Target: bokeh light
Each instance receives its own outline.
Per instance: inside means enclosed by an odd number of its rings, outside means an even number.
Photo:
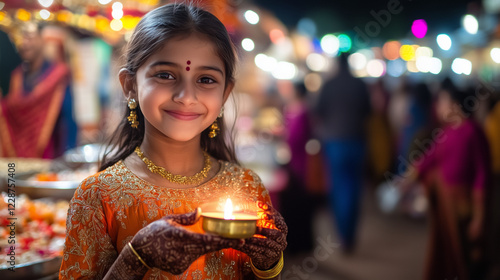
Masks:
[[[257,67],[265,71],[270,72],[275,68],[277,64],[277,60],[274,58],[261,53],[260,53],[256,55],[254,61]]]
[[[283,61],[281,61],[277,63],[276,67],[272,70],[272,74],[274,78],[278,79],[289,80],[294,79],[298,71],[296,66],[292,63]]]
[[[122,18],[124,14],[124,13],[122,9],[113,9],[112,12],[112,16],[113,18],[118,20]]]
[[[120,2],[116,2],[112,4],[112,9],[115,10],[122,10],[123,8],[123,4]]]
[[[440,48],[444,50],[448,50],[450,49],[452,45],[452,41],[450,37],[446,34],[439,34],[436,38],[437,43]]]
[[[500,48],[492,48],[490,52],[490,55],[492,59],[495,63],[500,63]]]
[[[258,23],[260,19],[259,15],[255,12],[251,10],[247,10],[244,14],[244,16],[248,23],[254,25]]]
[[[302,34],[311,37],[311,38],[315,36],[317,28],[315,23],[312,19],[308,18],[303,18],[298,22],[297,27],[297,31]]]
[[[41,18],[45,20],[46,20],[50,17],[51,13],[47,10],[45,9],[41,9],[39,13]]]
[[[319,153],[321,149],[321,144],[319,140],[315,139],[311,139],[306,143],[305,148],[307,154],[311,155],[315,155]]]
[[[16,15],[17,18],[22,21],[29,21],[31,18],[31,13],[27,11],[24,9],[18,9]]]
[[[430,63],[429,72],[436,75],[440,73],[442,69],[442,62],[439,58],[433,57],[431,58],[430,59]]]
[[[415,57],[415,50],[413,46],[411,45],[402,45],[399,52],[402,59],[406,61],[409,61],[414,59]]]
[[[352,46],[352,42],[349,36],[345,34],[341,34],[337,36],[339,43],[339,51],[342,52],[349,52]]]
[[[432,57],[433,55],[433,50],[431,48],[427,47],[418,47],[415,52],[415,58],[418,59],[420,57]]]
[[[109,4],[112,0],[99,0],[98,2],[103,5],[105,5]]]
[[[46,8],[50,7],[53,3],[53,0],[38,0],[39,4],[44,7]]]
[[[477,19],[472,15],[468,14],[463,17],[462,24],[465,30],[470,34],[477,34],[479,25]]]
[[[463,58],[455,58],[452,63],[452,64],[451,68],[454,73],[459,74],[470,75],[472,71],[472,65],[471,61],[468,60]]]
[[[364,69],[367,63],[367,57],[363,54],[359,52],[358,52],[351,54],[348,58],[348,62],[351,68],[355,70],[359,70]]]
[[[414,36],[418,38],[424,38],[426,34],[428,29],[426,21],[422,19],[418,19],[413,22],[411,29]]]
[[[285,38],[285,36],[282,30],[278,29],[272,29],[269,34],[271,42],[273,42],[275,44],[279,43],[279,42]]]
[[[321,88],[323,81],[322,76],[317,73],[308,73],[304,78],[304,84],[306,88],[309,92],[316,92]]]
[[[430,70],[431,57],[423,56],[421,56],[416,59],[416,68],[417,68],[419,72],[426,73],[428,73]]]
[[[406,66],[407,66],[407,70],[410,72],[414,73],[418,73],[419,71],[416,65],[416,61],[412,60],[414,61],[407,61]]]
[[[380,77],[384,75],[386,71],[386,65],[384,61],[379,59],[375,59],[369,61],[366,66],[367,73],[372,77]]]
[[[393,77],[399,77],[406,72],[406,63],[402,60],[398,59],[396,60],[388,61],[387,66],[387,74]]]
[[[119,31],[123,28],[123,24],[121,20],[117,19],[113,19],[110,23],[110,28],[114,31]]]
[[[312,53],[307,56],[306,60],[306,64],[309,69],[313,71],[325,71],[328,63],[326,58],[322,55],[317,53]]]
[[[324,36],[323,36],[320,43],[321,45],[322,50],[326,53],[331,56],[334,56],[338,54],[340,45],[339,40],[335,35],[329,34]]]
[[[253,40],[249,38],[246,38],[242,40],[241,44],[244,50],[249,52],[255,49],[255,45]]]
[[[389,60],[395,60],[399,58],[400,57],[399,52],[401,45],[398,41],[389,41],[384,44],[382,49],[384,57]]]

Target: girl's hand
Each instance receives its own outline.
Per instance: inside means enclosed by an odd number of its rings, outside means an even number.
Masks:
[[[149,267],[155,267],[173,274],[182,274],[196,259],[205,254],[227,248],[241,246],[243,241],[239,239],[228,239],[213,235],[206,235],[193,232],[181,227],[187,225],[192,225],[197,222],[200,216],[200,209],[190,213],[179,215],[170,215],[165,217],[150,224],[138,232],[131,241],[133,247]]]
[[[269,270],[273,265],[279,261],[281,254],[285,249],[287,245],[286,238],[288,232],[288,228],[281,214],[269,205],[259,202],[258,206],[262,209],[267,220],[272,220],[277,229],[258,227],[256,233],[265,237],[254,237],[245,239],[245,243],[241,248],[234,247],[238,250],[248,255],[251,259],[254,266],[261,270]]]

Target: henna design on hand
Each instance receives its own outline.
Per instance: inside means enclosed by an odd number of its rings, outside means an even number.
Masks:
[[[262,210],[259,216],[263,217],[265,220],[263,227],[258,227],[256,234],[264,236],[262,237],[254,237],[245,239],[245,243],[239,250],[245,253],[252,259],[252,263],[258,268],[262,270],[266,270],[272,267],[279,259],[282,253],[285,249],[287,245],[286,237],[288,233],[288,228],[283,218],[279,212],[269,205],[259,202],[258,207]],[[268,222],[273,222],[274,226],[269,229]]]
[[[149,266],[158,268],[176,275],[184,272],[196,259],[205,254],[227,248],[240,248],[244,240],[223,238],[215,235],[201,234],[190,231],[182,226],[195,224],[200,216],[200,212],[198,208],[197,211],[180,215],[170,215],[154,222],[139,231],[131,241],[134,248]]]

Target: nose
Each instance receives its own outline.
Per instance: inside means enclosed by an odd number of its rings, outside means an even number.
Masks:
[[[188,105],[193,104],[197,102],[196,93],[195,88],[188,83],[186,82],[182,83],[176,91],[176,93],[172,96],[174,102],[180,103],[184,105]]]

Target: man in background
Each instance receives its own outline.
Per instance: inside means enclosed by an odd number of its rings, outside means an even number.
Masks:
[[[353,77],[350,72],[346,53],[338,57],[338,71],[332,78],[325,83],[317,101],[316,112],[321,129],[320,132],[323,143],[325,158],[328,164],[331,185],[329,191],[330,202],[344,252],[349,253],[354,249],[355,243],[363,179],[364,162],[366,155],[366,132],[367,120],[370,113],[370,102],[368,90],[364,82],[360,79]]]

